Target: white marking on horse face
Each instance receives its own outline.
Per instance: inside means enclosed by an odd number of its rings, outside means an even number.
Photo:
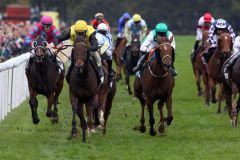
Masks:
[[[164,49],[167,50],[166,45],[164,45]]]
[[[224,38],[226,41],[228,37],[226,36]]]

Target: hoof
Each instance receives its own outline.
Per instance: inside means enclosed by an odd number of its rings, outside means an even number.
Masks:
[[[145,133],[146,131],[146,127],[144,126],[140,126],[139,130],[141,133]]]
[[[156,131],[154,129],[150,129],[149,135],[150,133],[151,136],[155,136],[156,135]]]
[[[77,137],[77,129],[75,128],[73,128],[71,132],[72,137]]]
[[[218,115],[220,112],[221,114],[221,110],[217,110]]]
[[[206,101],[205,104],[206,107],[209,107],[210,105],[209,101]]]
[[[217,101],[216,99],[212,99],[211,102],[215,104]]]
[[[57,117],[53,117],[52,120],[53,125],[54,124],[58,124],[58,118]]]
[[[52,117],[53,113],[52,115],[52,112],[46,112],[46,116],[48,117]]]
[[[164,118],[164,120],[167,124],[168,126],[172,124],[171,123],[173,119],[173,117],[166,117],[168,118]]]
[[[33,118],[33,122],[34,124],[38,124],[40,122],[39,118]]]
[[[164,133],[165,131],[165,127],[163,122],[161,125],[160,123],[159,129],[159,133]]]
[[[200,90],[198,93],[198,96],[202,96],[203,94],[202,90],[201,92]]]

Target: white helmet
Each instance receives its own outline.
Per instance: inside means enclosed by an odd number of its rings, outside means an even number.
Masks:
[[[100,23],[97,28],[98,31],[108,31],[108,26],[104,23]]]
[[[216,23],[216,27],[222,29],[226,28],[227,26],[227,24],[225,20],[223,19],[218,19]]]

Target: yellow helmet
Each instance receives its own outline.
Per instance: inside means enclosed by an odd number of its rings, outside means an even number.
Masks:
[[[86,22],[87,21],[82,20],[78,20],[75,24],[74,28],[75,30],[75,32],[86,32],[88,28],[88,26]]]
[[[133,17],[133,21],[136,22],[140,21],[141,20],[141,16],[138,14],[134,14]]]

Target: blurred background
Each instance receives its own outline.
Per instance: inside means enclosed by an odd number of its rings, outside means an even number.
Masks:
[[[54,22],[58,29],[63,29],[73,24],[77,19],[83,19],[89,22],[93,19],[96,12],[100,12],[104,13],[106,19],[110,24],[113,34],[117,32],[118,19],[124,12],[128,12],[132,15],[136,13],[140,14],[146,21],[149,29],[152,29],[160,21],[167,23],[169,25],[169,29],[175,34],[195,34],[196,26],[199,18],[206,12],[211,12],[215,19],[220,18],[224,18],[232,25],[235,32],[237,33],[240,29],[240,0],[214,0],[210,1],[204,0],[150,0],[123,0],[119,1],[113,0],[0,0],[0,45],[3,40],[6,46],[6,39],[14,39],[19,43],[15,47],[21,44],[21,40],[31,27],[35,23],[39,21],[42,15],[47,14],[53,16]],[[12,50],[10,45],[8,46],[8,50]],[[2,50],[0,47],[0,52],[4,52]],[[23,53],[26,50],[21,49]],[[3,36],[4,32],[6,36]]]

